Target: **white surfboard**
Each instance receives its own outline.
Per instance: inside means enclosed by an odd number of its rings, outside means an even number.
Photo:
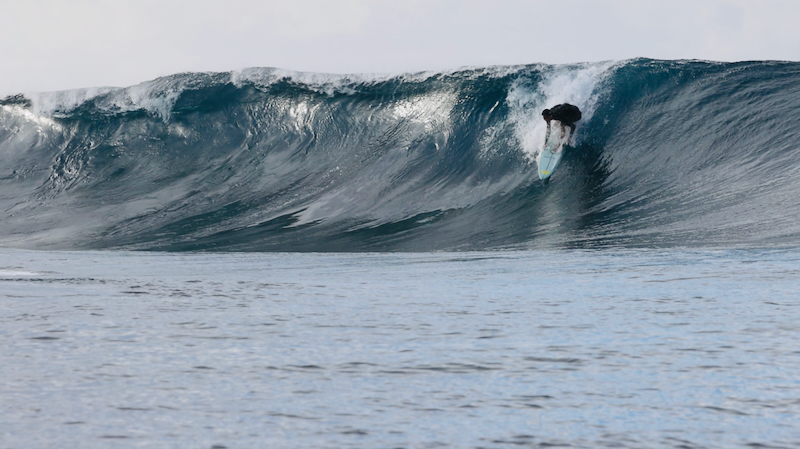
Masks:
[[[538,160],[538,171],[540,179],[544,180],[549,178],[558,166],[564,151],[563,151],[571,133],[571,129],[566,126],[562,136],[561,126],[556,120],[555,123],[551,123],[551,130],[543,148],[540,152]]]

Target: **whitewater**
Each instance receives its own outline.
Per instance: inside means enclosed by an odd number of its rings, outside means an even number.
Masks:
[[[800,163],[800,63],[771,61],[729,63],[635,59],[594,63],[484,67],[393,75],[329,75],[263,68],[217,73],[181,73],[130,86],[12,95],[0,101],[0,435],[0,447],[408,448],[599,447],[661,448],[800,447],[800,247]],[[565,101],[579,106],[584,115],[557,171],[546,185],[537,178],[537,160],[547,130],[540,111]]]

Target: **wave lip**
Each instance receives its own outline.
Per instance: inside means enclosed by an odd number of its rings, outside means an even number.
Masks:
[[[74,249],[83,248],[268,251],[414,251],[533,247],[794,245],[800,232],[795,219],[800,208],[795,163],[800,137],[792,125],[800,105],[800,64],[769,62],[721,63],[638,59],[603,63],[476,68],[402,75],[327,75],[269,69],[248,69],[236,72],[177,74],[126,88],[112,87],[12,96],[0,101],[0,208],[0,245]],[[546,133],[540,110],[564,101],[579,105],[584,113],[575,140],[549,184],[539,182],[535,163]]]

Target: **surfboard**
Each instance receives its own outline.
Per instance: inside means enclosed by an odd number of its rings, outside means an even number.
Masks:
[[[545,180],[549,178],[558,166],[564,152],[564,147],[569,138],[571,132],[569,127],[565,129],[562,137],[561,126],[556,121],[556,123],[551,124],[551,132],[543,148],[540,153],[538,161],[538,172],[540,179]]]

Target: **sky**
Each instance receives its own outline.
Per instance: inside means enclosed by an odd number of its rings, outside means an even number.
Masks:
[[[100,86],[127,86],[174,73],[193,71],[228,71],[251,67],[277,67],[290,70],[333,73],[388,73],[447,70],[475,66],[587,62],[645,57],[657,59],[698,59],[720,61],[765,60],[800,60],[800,0],[305,0],[0,0],[0,97],[21,92],[38,92]]]

